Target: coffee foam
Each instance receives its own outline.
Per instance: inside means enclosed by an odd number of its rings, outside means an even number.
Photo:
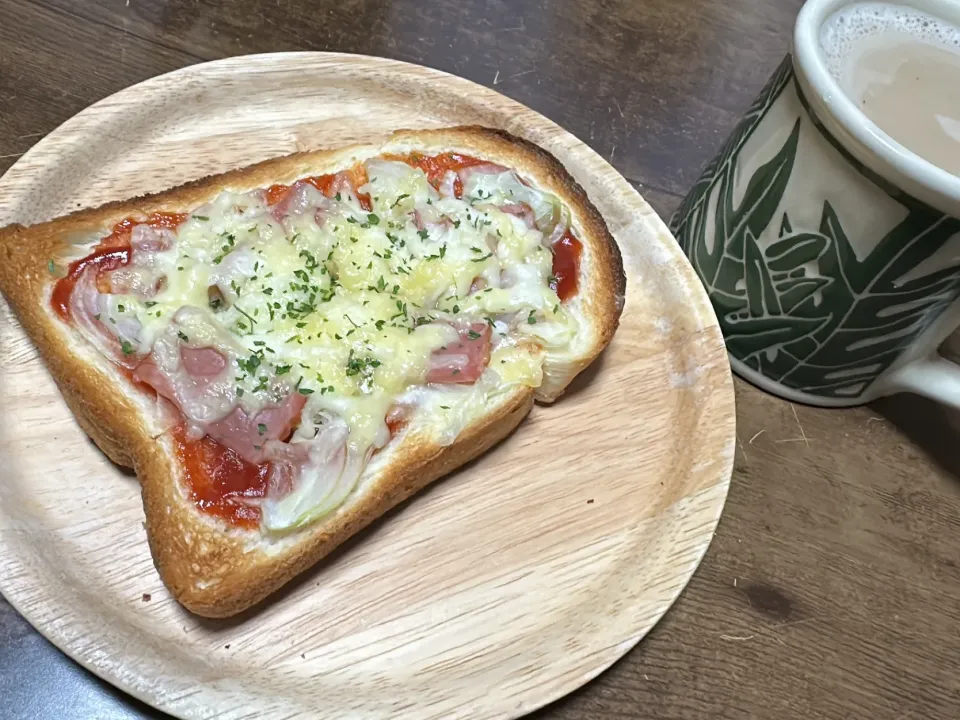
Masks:
[[[820,31],[820,42],[823,60],[829,73],[840,82],[848,71],[850,61],[856,58],[859,49],[868,41],[880,35],[891,35],[913,38],[923,43],[941,47],[960,54],[960,29],[944,21],[910,7],[878,2],[866,2],[847,6],[827,19]]]

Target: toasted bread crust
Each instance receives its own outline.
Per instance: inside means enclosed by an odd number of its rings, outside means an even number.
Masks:
[[[99,232],[128,217],[144,217],[155,212],[187,212],[227,189],[245,191],[314,174],[334,172],[381,153],[415,150],[429,154],[454,149],[514,168],[537,186],[554,193],[571,209],[575,233],[584,245],[578,306],[590,336],[586,349],[562,368],[559,379],[535,397],[549,402],[605,348],[615,332],[623,305],[625,282],[619,250],[600,215],[583,190],[555,158],[537,146],[501,131],[476,126],[438,130],[397,132],[382,144],[293,154],[183,185],[171,190],[82,211],[30,227],[15,225],[0,229],[0,288],[41,354],[81,427],[114,462],[134,468],[141,482],[148,538],[156,566],[173,594],[188,610],[207,617],[228,617],[251,607],[325,556],[352,535],[425,486],[476,457],[510,433],[532,408],[535,392],[529,388],[517,388],[465,429],[450,446],[441,446],[426,432],[408,432],[386,446],[390,461],[341,511],[266,548],[259,532],[240,530],[199,512],[185,494],[170,437],[148,423],[145,417],[146,394],[132,386],[119,369],[92,349],[80,350],[78,334],[54,314],[48,301],[55,279],[46,267],[51,258],[61,269],[77,254],[69,240],[76,234]]]
[[[183,502],[179,487],[167,479],[176,471],[171,453],[158,451],[138,464],[137,475],[143,478],[143,496],[150,546],[164,580],[177,599],[192,612],[208,617],[228,617],[249,608],[333,551],[336,547],[418,491],[485,452],[515,429],[533,406],[533,390],[521,388],[493,412],[467,428],[450,447],[443,447],[422,436],[406,437],[393,453],[387,469],[346,510],[303,530],[287,550],[268,556],[246,550],[246,533],[224,534],[223,529],[195,511],[166,514],[168,507],[180,507]]]

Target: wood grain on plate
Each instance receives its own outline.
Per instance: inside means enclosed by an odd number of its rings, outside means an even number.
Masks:
[[[7,480],[0,488],[0,590],[40,630],[79,662],[131,693],[176,715],[194,717],[215,708],[224,717],[328,715],[371,717],[516,717],[591,679],[636,643],[656,622],[687,582],[710,541],[726,494],[733,460],[733,392],[723,344],[707,299],[659,217],[608,164],[570,134],[519,104],[466,81],[407,64],[356,56],[301,53],[239,58],[188,68],[112,95],[66,123],[27,153],[0,182],[0,223],[36,221],[104,201],[159,190],[201,176],[299,149],[376,140],[395,128],[477,123],[506,128],[548,149],[571,171],[600,209],[623,251],[629,286],[621,327],[610,348],[559,404],[536,409],[513,436],[478,461],[416,497],[260,609],[238,620],[212,623],[187,614],[168,596],[150,562],[135,479],[110,465],[77,428],[31,346],[2,306],[0,404],[6,420],[0,433],[0,458]]]

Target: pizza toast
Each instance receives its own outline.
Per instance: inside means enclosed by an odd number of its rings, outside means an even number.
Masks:
[[[619,250],[597,209],[562,165],[542,148],[502,131],[470,126],[435,130],[400,130],[379,144],[298,153],[28,227],[13,225],[0,230],[0,289],[36,346],[80,426],[115,463],[135,469],[141,485],[148,541],[157,570],[175,598],[188,610],[208,618],[235,615],[262,600],[406,498],[489,449],[518,426],[536,401],[553,402],[611,341],[623,306],[625,283]]]

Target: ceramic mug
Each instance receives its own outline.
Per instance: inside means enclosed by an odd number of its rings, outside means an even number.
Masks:
[[[824,20],[853,0],[808,0],[797,18],[792,50],[714,160],[709,164],[674,216],[670,226],[704,284],[716,309],[734,371],[761,388],[795,401],[824,406],[852,406],[900,391],[916,392],[960,408],[960,367],[938,356],[938,346],[960,323],[960,179],[911,153],[866,118],[829,75],[820,54],[819,33]],[[960,4],[939,0],[907,0],[902,3],[960,26]]]

